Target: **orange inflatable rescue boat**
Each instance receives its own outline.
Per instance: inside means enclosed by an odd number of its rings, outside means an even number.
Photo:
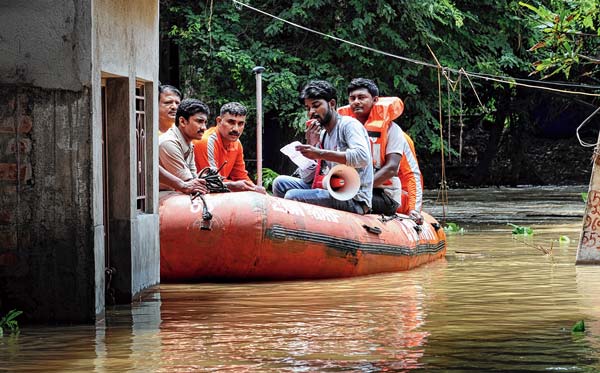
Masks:
[[[406,270],[445,257],[446,240],[444,231],[433,217],[423,212],[424,222],[419,226],[406,216],[386,217],[379,215],[361,215],[251,192],[205,194],[206,207],[200,197],[192,201],[189,196],[174,192],[161,192],[160,205],[161,281],[225,280],[281,280],[339,278]]]

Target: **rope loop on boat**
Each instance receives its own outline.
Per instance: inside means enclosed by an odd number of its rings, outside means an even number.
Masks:
[[[230,190],[225,186],[223,182],[223,177],[219,173],[220,169],[228,162],[224,162],[218,169],[213,167],[206,167],[201,170],[198,176],[198,178],[204,179],[206,181],[206,185],[210,193],[219,193],[230,192]]]
[[[201,170],[198,176],[198,178],[205,180],[207,188],[210,193],[220,193],[231,192],[223,182],[223,178],[219,173],[219,172],[227,162],[226,160],[218,169],[213,167],[206,167]],[[210,230],[211,223],[210,223],[213,217],[212,213],[208,211],[207,203],[202,193],[196,193],[191,195],[191,202],[198,197],[201,199],[203,205],[202,212],[202,220],[201,230]]]

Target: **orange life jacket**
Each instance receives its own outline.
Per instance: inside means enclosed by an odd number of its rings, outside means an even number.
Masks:
[[[385,163],[388,129],[392,122],[403,113],[404,105],[401,99],[397,97],[379,97],[378,101],[373,105],[367,121],[364,125],[368,132],[371,142],[371,148],[373,159],[373,164],[375,169],[380,169]],[[403,154],[398,172],[398,176],[401,182],[402,188],[402,202],[397,212],[407,214],[411,210],[421,210],[422,200],[422,179],[416,158],[416,154],[414,150],[414,143],[407,134],[403,132],[405,138],[410,148],[411,155]],[[355,117],[349,105],[338,108],[339,114]],[[391,184],[390,179],[383,184]]]
[[[385,151],[387,144],[387,137],[388,129],[394,119],[400,116],[404,110],[404,104],[400,98],[396,97],[379,97],[378,101],[374,104],[367,120],[364,126],[367,130],[371,141],[371,149],[374,168],[378,170],[385,164]],[[338,108],[338,112],[343,115],[355,117],[349,105]]]

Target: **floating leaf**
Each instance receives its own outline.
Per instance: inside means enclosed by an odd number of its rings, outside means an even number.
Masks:
[[[575,324],[572,329],[572,332],[583,332],[585,331],[585,327],[584,320],[581,320],[576,323]]]
[[[464,228],[460,227],[458,224],[450,222],[448,222],[444,228],[444,231],[448,234],[464,234]]]
[[[587,192],[583,192],[582,191],[581,196],[584,202],[587,202],[588,197],[588,193]]]
[[[513,228],[512,233],[512,234],[517,235],[527,235],[525,236],[533,235],[533,229],[529,227],[521,226],[516,225],[511,223],[507,223],[507,225],[511,226]]]
[[[559,243],[562,244],[567,244],[567,246],[570,242],[570,240],[568,236],[564,236],[564,235],[559,237]]]

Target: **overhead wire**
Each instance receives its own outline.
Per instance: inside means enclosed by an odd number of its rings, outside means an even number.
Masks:
[[[249,9],[300,29],[353,46],[386,56],[426,67],[438,69],[438,65],[398,55],[340,38],[290,21],[249,5],[237,0],[230,0],[235,4]],[[492,81],[500,83],[567,94],[600,97],[600,93],[594,93],[578,91],[574,91],[550,87],[545,85],[533,84],[528,82],[542,83],[538,81],[526,79],[503,76],[481,73],[470,72],[463,69],[455,69],[447,67],[442,68],[455,73],[463,73],[467,78],[472,77],[488,81]],[[600,90],[600,86],[581,85],[575,84],[555,82],[542,82],[548,85],[562,86],[574,88]]]

